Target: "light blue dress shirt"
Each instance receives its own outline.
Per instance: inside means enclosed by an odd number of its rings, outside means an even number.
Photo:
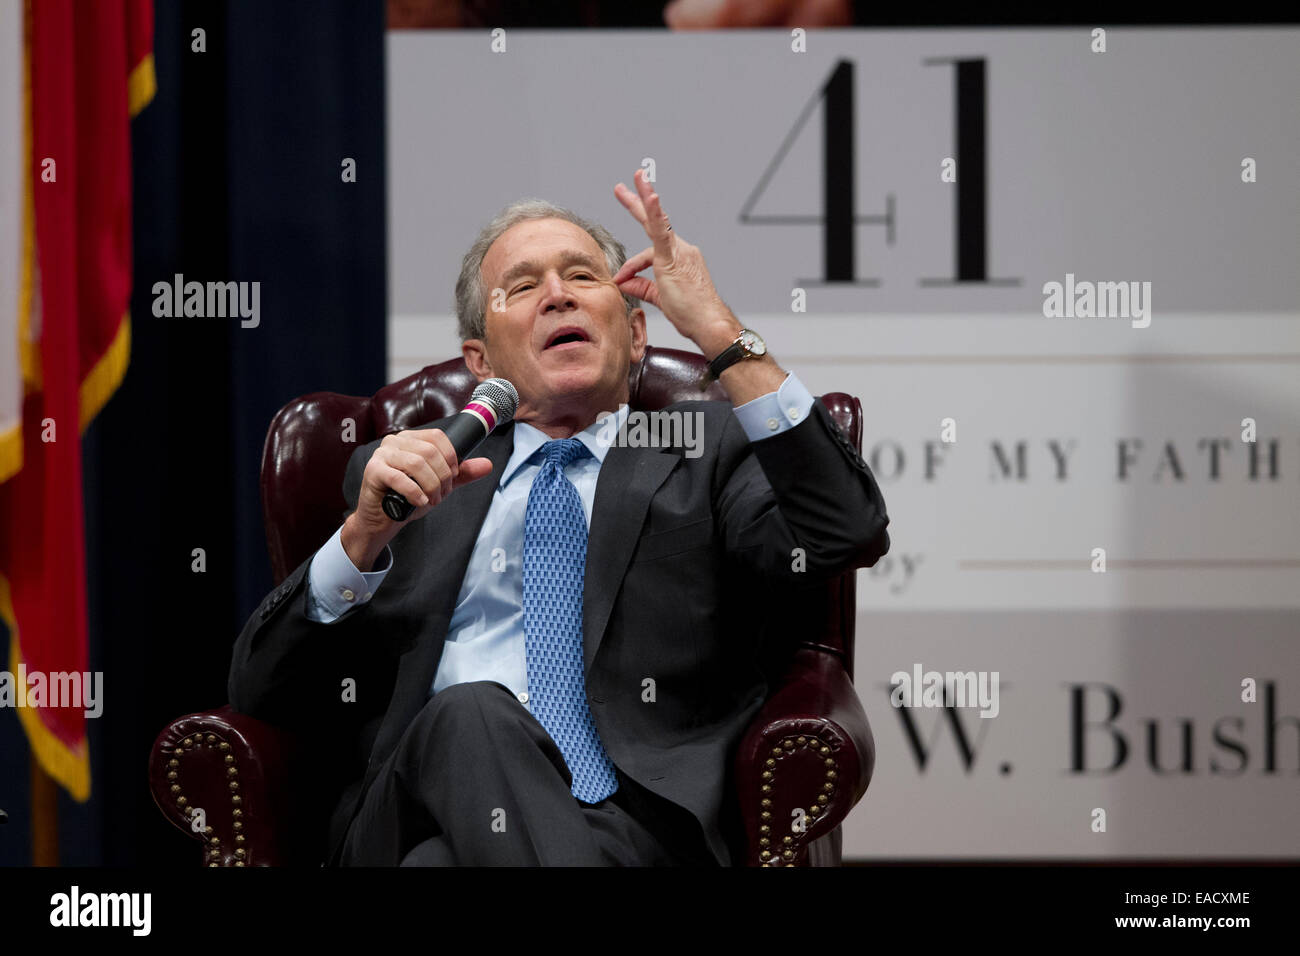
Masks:
[[[533,426],[520,422],[515,425],[513,453],[501,472],[496,491],[478,536],[457,598],[431,694],[458,682],[487,680],[502,683],[527,707],[529,703],[522,601],[522,563],[526,501],[541,463],[531,458],[549,438]],[[360,573],[341,546],[341,527],[314,557],[308,573],[307,617],[328,624],[369,601],[392,566],[392,550],[385,548],[383,569]],[[778,389],[733,409],[750,441],[765,439],[793,427],[808,417],[814,397],[793,374],[789,374]],[[609,444],[607,436],[618,432],[629,413],[626,404],[615,413],[617,426],[607,426],[607,415],[576,436],[592,453],[571,463],[564,471],[580,495],[590,530],[597,481]]]

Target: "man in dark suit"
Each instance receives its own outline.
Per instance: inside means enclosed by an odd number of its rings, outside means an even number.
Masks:
[[[778,367],[755,332],[745,330],[716,293],[699,250],[675,235],[652,187],[638,170],[634,192],[619,183],[615,193],[653,242],[630,260],[608,231],[540,200],[515,203],[485,228],[463,262],[456,300],[465,361],[476,377],[509,379],[521,397],[515,420],[490,434],[475,457],[459,463],[439,424],[391,435],[354,452],[343,486],[351,512],[335,536],[267,598],[237,640],[228,688],[235,708],[268,720],[309,726],[330,744],[343,794],[329,823],[330,860],[346,865],[543,864],[724,864],[732,862],[723,815],[730,756],[768,692],[762,663],[779,660],[799,636],[772,626],[786,600],[850,568],[869,566],[888,550],[887,517],[878,487],[864,461],[801,383]],[[705,355],[731,402],[679,402],[657,421],[632,420],[627,408],[629,368],[645,354],[645,317],[636,300],[651,301]],[[383,514],[381,498],[391,488],[417,508],[402,524]],[[652,265],[655,281],[636,275]]]

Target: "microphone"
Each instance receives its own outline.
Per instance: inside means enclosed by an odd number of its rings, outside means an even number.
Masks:
[[[443,430],[452,445],[458,460],[463,461],[499,424],[513,420],[518,404],[518,394],[512,383],[502,378],[489,378],[480,383],[474,390],[465,407]],[[391,490],[385,494],[382,503],[383,511],[394,521],[403,522],[415,508],[400,494]]]

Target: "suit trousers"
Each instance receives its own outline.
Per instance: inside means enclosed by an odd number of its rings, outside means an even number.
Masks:
[[[558,747],[536,718],[501,683],[480,681],[452,685],[433,695],[409,726],[368,789],[344,839],[340,866],[534,865],[561,866],[642,865],[716,865],[705,844],[699,823],[688,811],[646,789],[618,770],[619,790],[601,803],[587,804],[571,795],[572,778]]]

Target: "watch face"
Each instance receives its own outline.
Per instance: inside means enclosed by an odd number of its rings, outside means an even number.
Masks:
[[[759,356],[765,355],[767,350],[764,342],[753,330],[743,329],[739,335],[741,345],[749,352],[754,355]]]

